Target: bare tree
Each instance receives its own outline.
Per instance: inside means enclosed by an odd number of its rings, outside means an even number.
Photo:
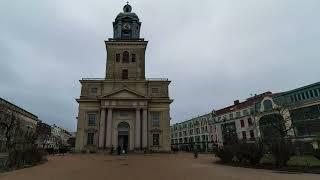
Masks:
[[[0,105],[0,130],[1,128],[0,135],[4,138],[5,144],[5,148],[6,146],[7,150],[13,149],[17,143],[16,138],[17,140],[20,135],[21,137],[21,128],[20,124],[21,122],[18,116],[11,110],[2,105]]]

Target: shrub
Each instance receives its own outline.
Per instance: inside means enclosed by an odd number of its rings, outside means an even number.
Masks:
[[[46,154],[44,150],[36,148],[30,148],[26,149],[18,150],[13,150],[9,152],[9,154],[6,166],[10,168],[19,168],[23,167],[27,165],[30,166],[45,160],[45,158]]]
[[[230,146],[223,146],[225,147],[217,148],[215,154],[215,155],[220,158],[221,161],[225,163],[227,163],[232,162],[233,156],[233,154],[231,150]]]
[[[314,149],[313,152],[313,156],[319,160],[320,160],[320,149],[318,148],[319,149]]]
[[[270,145],[271,145],[270,149],[273,156],[275,160],[276,165],[280,167],[285,166],[289,160],[290,158],[293,154],[293,150],[294,150],[291,140],[279,139],[272,141]]]
[[[258,164],[260,160],[263,156],[263,147],[261,143],[260,142],[256,143],[249,143],[244,142],[240,143],[237,143],[231,146],[232,148],[231,150],[233,154],[238,160],[240,162],[245,163],[249,162],[250,164],[254,165]]]

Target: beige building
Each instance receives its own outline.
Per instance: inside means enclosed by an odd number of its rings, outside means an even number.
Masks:
[[[170,104],[173,100],[169,98],[168,86],[171,82],[167,79],[145,79],[145,53],[148,42],[140,37],[140,29],[141,23],[137,15],[131,11],[131,6],[127,4],[123,7],[123,12],[119,13],[113,24],[114,35],[105,42],[107,54],[106,73],[105,78],[85,78],[79,81],[82,85],[80,98],[76,100],[79,104],[79,108],[76,141],[76,151],[91,150],[110,150],[111,147],[115,148],[119,146],[126,151],[138,151],[144,149],[155,151],[170,151]]]

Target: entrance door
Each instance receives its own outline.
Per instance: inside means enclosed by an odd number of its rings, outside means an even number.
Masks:
[[[128,148],[128,135],[118,135],[118,144],[121,148],[121,150],[124,150],[127,154]]]
[[[129,148],[128,146],[129,142],[129,124],[125,122],[120,122],[122,123],[119,123],[117,130],[118,128],[118,146],[120,146],[122,152],[123,149],[124,150],[126,154],[127,153]]]

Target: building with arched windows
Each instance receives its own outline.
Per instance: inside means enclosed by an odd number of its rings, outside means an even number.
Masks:
[[[84,78],[80,80],[81,86],[81,94],[77,101],[79,105],[78,119],[76,141],[76,151],[93,150],[91,151],[104,150],[108,150],[119,147],[126,151],[138,151],[144,149],[155,151],[170,151],[170,104],[174,101],[169,98],[168,86],[170,82],[167,78],[149,79],[145,78],[145,53],[148,42],[140,37],[140,31],[141,23],[137,15],[132,12],[132,7],[128,4],[123,7],[123,12],[119,13],[113,23],[113,38],[110,38],[105,42],[107,54],[106,73],[104,78]]]
[[[171,143],[173,148],[177,147],[183,150],[186,145],[202,144],[198,133],[202,132],[197,125],[197,121],[200,121],[203,117],[208,116],[207,130],[203,132],[207,138],[204,142],[208,145],[207,150],[215,146],[220,146],[229,145],[241,141],[252,143],[258,139],[269,140],[273,140],[277,138],[289,138],[302,146],[299,148],[306,152],[311,152],[313,148],[317,148],[320,143],[320,82],[283,92],[277,93],[266,92],[249,98],[241,102],[237,99],[232,105],[216,110],[211,113],[186,121],[175,124],[171,126]],[[199,138],[194,139],[193,137],[199,136]],[[187,137],[192,137],[189,141]]]

